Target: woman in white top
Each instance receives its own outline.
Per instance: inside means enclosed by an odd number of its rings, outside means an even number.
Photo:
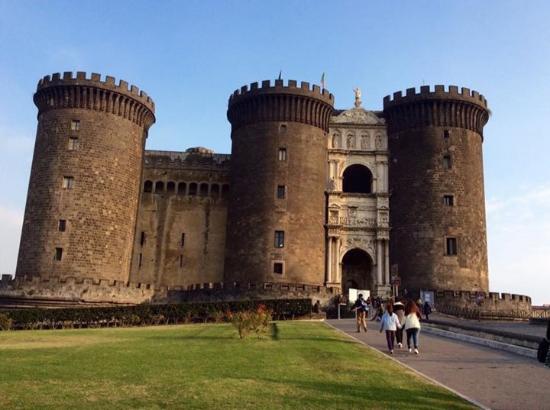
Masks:
[[[393,311],[393,305],[390,303],[388,303],[385,311],[381,319],[381,323],[380,332],[385,331],[386,335],[387,344],[390,354],[393,354],[394,348],[395,335],[397,330],[401,328],[398,317]]]
[[[409,352],[412,352],[411,345],[411,338],[414,345],[414,353],[419,355],[418,346],[418,335],[421,327],[420,324],[420,313],[417,304],[413,301],[408,301],[405,311],[405,329],[407,337],[407,344]]]

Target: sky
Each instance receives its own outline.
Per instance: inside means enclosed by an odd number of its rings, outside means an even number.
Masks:
[[[550,303],[550,142],[546,122],[550,116],[550,1],[364,1],[287,0],[221,1],[55,1],[0,0],[0,187],[0,273],[14,274],[34,143],[37,111],[31,99],[39,78],[55,72],[72,71],[95,72],[125,80],[145,90],[155,100],[157,122],[150,130],[147,149],[180,150],[195,146],[205,146],[219,152],[230,153],[230,128],[225,116],[229,93],[247,83],[276,78],[281,70],[283,78],[318,83],[324,71],[327,87],[335,96],[338,109],[353,106],[353,88],[361,87],[366,109],[381,110],[383,96],[411,87],[438,84],[465,86],[479,91],[487,97],[492,114],[484,132],[484,163],[491,291],[528,294],[536,304]]]

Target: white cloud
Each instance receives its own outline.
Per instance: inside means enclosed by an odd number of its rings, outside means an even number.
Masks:
[[[508,196],[491,197],[487,202],[487,211],[490,284],[491,290],[505,292],[526,294],[532,297],[535,304],[550,303],[550,184],[529,187],[516,191]]]
[[[14,274],[16,265],[22,223],[23,221],[23,210],[11,209],[0,205],[0,226],[2,227],[0,230],[0,274]]]

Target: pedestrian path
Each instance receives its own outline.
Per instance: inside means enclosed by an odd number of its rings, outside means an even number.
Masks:
[[[396,349],[393,358],[452,389],[490,408],[497,409],[550,409],[550,369],[535,361],[518,355],[464,342],[420,332],[420,355],[417,356],[408,352],[405,345],[402,350]],[[342,320],[328,320],[327,323],[380,351],[387,352],[385,337],[379,331],[379,322],[368,322],[369,329],[367,333],[356,333],[355,319],[344,319]]]

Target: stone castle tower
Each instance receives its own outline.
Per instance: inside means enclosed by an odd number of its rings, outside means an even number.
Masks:
[[[16,276],[37,276],[43,280],[52,277],[66,278],[70,277],[128,281],[140,191],[143,156],[148,129],[155,122],[153,102],[145,93],[121,80],[117,86],[114,78],[107,76],[103,82],[98,74],[92,74],[90,78],[80,71],[75,76],[67,71],[62,77],[58,73],[40,80],[33,100],[38,108],[38,126],[17,267]]]
[[[483,128],[488,121],[489,113],[485,98],[477,92],[464,88],[436,86],[432,92],[428,86],[422,86],[418,94],[414,88],[408,89],[405,96],[398,92],[384,98],[384,109],[388,130],[390,158],[389,167],[390,201],[390,258],[393,270],[402,278],[404,287],[410,289],[455,289],[488,291],[488,271],[482,152]]]
[[[231,188],[229,203],[224,278],[225,282],[289,282],[323,285],[325,280],[325,194],[327,179],[327,136],[334,99],[329,92],[303,82],[299,85],[291,79],[286,86],[282,80],[276,80],[273,86],[267,81],[244,86],[230,97],[227,116],[232,125]]]

